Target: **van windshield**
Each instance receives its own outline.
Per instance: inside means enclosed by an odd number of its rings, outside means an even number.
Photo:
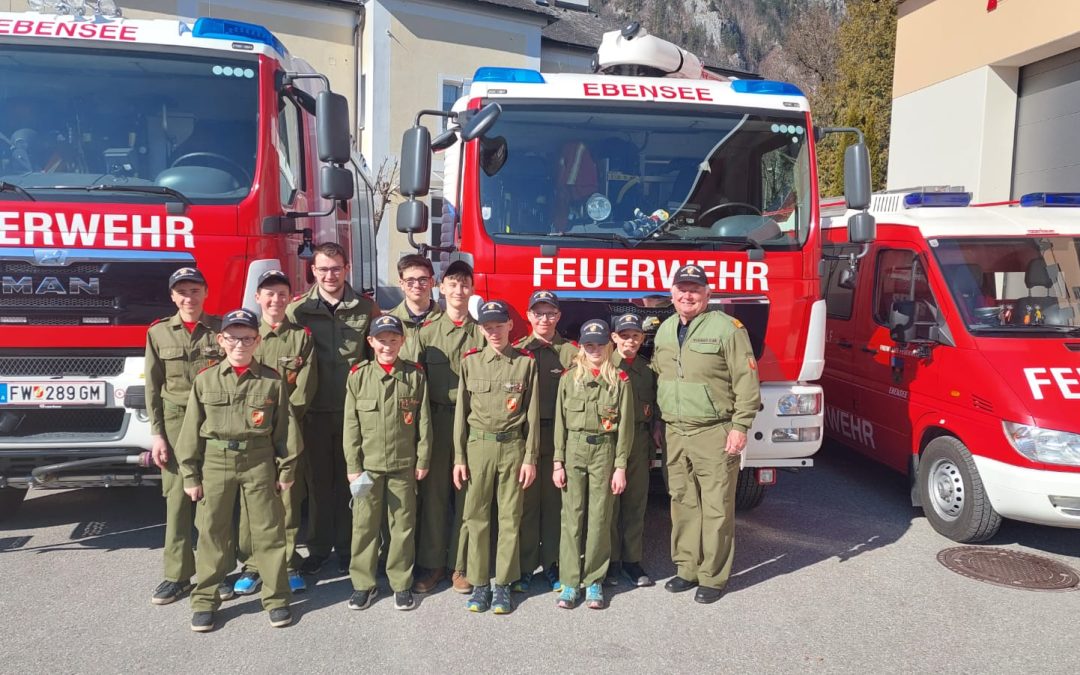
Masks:
[[[931,240],[930,244],[942,274],[969,330],[975,333],[1014,334],[1018,335],[1080,332],[1080,238],[1063,236],[1052,237],[962,238]]]

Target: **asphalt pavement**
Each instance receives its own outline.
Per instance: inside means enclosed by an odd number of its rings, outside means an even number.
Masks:
[[[936,562],[936,553],[955,544],[935,533],[918,510],[910,507],[905,479],[840,448],[825,447],[811,470],[783,474],[758,508],[737,518],[735,573],[724,597],[712,606],[696,605],[691,592],[675,596],[663,590],[662,581],[675,573],[668,556],[667,499],[655,495],[648,509],[646,567],[662,583],[646,590],[617,586],[606,610],[558,610],[553,593],[536,590],[518,599],[518,609],[510,616],[466,613],[463,598],[445,585],[421,599],[415,612],[396,612],[387,586],[369,610],[355,613],[344,606],[352,590],[348,578],[328,569],[294,602],[295,625],[274,630],[255,596],[225,603],[215,633],[191,633],[188,601],[153,607],[148,599],[161,578],[162,498],[154,488],[33,491],[17,515],[0,524],[0,672],[366,672],[710,672],[1073,673],[1077,670],[1076,622],[1080,612],[1080,592],[1040,592],[999,587],[959,576]],[[1037,553],[1080,570],[1080,532],[1007,521],[989,545]]]

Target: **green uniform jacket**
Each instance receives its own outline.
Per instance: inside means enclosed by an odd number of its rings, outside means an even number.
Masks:
[[[733,428],[745,433],[752,424],[760,405],[760,390],[756,364],[748,335],[740,322],[719,311],[706,311],[691,320],[682,347],[678,343],[677,330],[680,319],[676,313],[662,323],[656,334],[652,366],[657,375],[657,398],[663,420],[679,433],[693,434],[718,424],[730,422]]]
[[[379,310],[371,300],[358,294],[347,285],[342,300],[332,314],[319,295],[317,286],[313,286],[308,293],[295,299],[287,308],[287,315],[292,322],[310,329],[315,343],[318,386],[309,407],[314,412],[338,412],[344,410],[345,383],[352,366],[371,357],[366,339],[370,322],[379,315]]]
[[[216,335],[220,330],[220,318],[203,313],[193,330],[189,335],[178,314],[159,320],[150,326],[147,333],[144,368],[146,384],[146,399],[152,434],[165,436],[163,401],[167,401],[181,407],[186,406],[193,381],[201,370],[224,359],[224,354],[216,340]]]
[[[309,329],[298,326],[286,318],[275,328],[264,319],[260,326],[261,343],[255,354],[255,358],[262,363],[276,369],[285,382],[293,415],[297,420],[302,419],[304,413],[314,397],[318,381],[318,375],[315,365],[314,341]]]
[[[426,375],[421,367],[399,358],[388,375],[376,361],[367,361],[354,366],[347,379],[343,436],[344,453],[348,473],[359,473],[365,470],[387,472],[416,468],[428,469],[431,449],[431,417],[426,388]]]
[[[404,300],[387,313],[400,319],[404,328],[405,342],[398,358],[415,362],[419,362],[418,353],[417,335],[422,326],[435,319],[443,313],[439,304],[432,300],[430,312],[426,315],[422,321],[414,321],[407,308]]]
[[[615,442],[614,469],[625,469],[634,440],[635,408],[634,392],[628,376],[620,370],[614,391],[605,380],[589,373],[578,383],[576,376],[576,366],[566,371],[559,383],[557,398],[555,430],[555,449],[554,462],[565,462],[568,434],[574,432],[593,435],[613,434]]]
[[[461,360],[464,354],[472,350],[480,350],[484,348],[485,342],[478,325],[469,315],[460,326],[456,326],[447,313],[443,312],[423,323],[417,334],[418,359],[425,369],[428,379],[428,392],[430,400],[433,404],[451,406],[456,403],[461,367]]]
[[[539,416],[541,420],[554,420],[556,415],[556,398],[560,379],[564,371],[570,367],[579,350],[578,343],[566,339],[557,333],[550,343],[532,334],[518,340],[514,345],[517,349],[524,349],[532,353],[536,360],[539,386],[540,407]]]
[[[287,390],[276,370],[253,360],[247,371],[238,377],[230,364],[226,361],[205,369],[197,375],[191,390],[176,452],[185,488],[200,486],[202,482],[202,467],[207,443],[239,442],[236,452],[244,452],[259,446],[272,447],[277,458],[279,482],[292,483],[297,455],[288,440],[292,423]]]
[[[621,371],[626,373],[632,386],[636,405],[635,418],[637,424],[650,424],[657,414],[656,397],[657,390],[656,375],[651,368],[649,359],[639,354],[629,363],[616,352],[612,357],[615,364]]]
[[[455,448],[455,464],[467,464],[466,453],[470,431],[493,433],[517,431],[525,438],[524,464],[536,465],[539,453],[539,410],[536,362],[529,352],[509,347],[502,352],[486,347],[481,350],[466,353],[462,359],[454,426]]]

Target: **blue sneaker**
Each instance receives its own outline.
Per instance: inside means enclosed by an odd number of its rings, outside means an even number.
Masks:
[[[520,578],[511,585],[511,591],[518,593],[526,593],[529,591],[533,575],[531,572],[524,572]]]
[[[543,573],[552,591],[558,592],[564,587],[559,579],[559,570],[558,565],[553,565],[546,568]]]
[[[592,584],[587,587],[585,597],[585,605],[592,609],[602,609],[606,606],[601,583],[597,582]]]
[[[575,589],[568,586],[564,585],[558,596],[557,604],[558,608],[571,609],[576,606],[578,599],[578,591]]]
[[[509,585],[495,585],[493,597],[491,602],[491,606],[493,613],[498,615],[511,613],[514,609],[511,597],[511,593]]]
[[[232,590],[235,594],[244,596],[253,594],[258,591],[261,585],[261,578],[257,572],[252,572],[246,571],[234,582]]]
[[[297,571],[288,571],[288,579],[291,592],[295,594],[306,591],[307,587],[302,575]]]
[[[488,587],[480,586],[476,586],[466,604],[466,609],[471,612],[485,612],[491,607],[492,595],[492,590]]]

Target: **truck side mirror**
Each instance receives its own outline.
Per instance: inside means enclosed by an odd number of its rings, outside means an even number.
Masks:
[[[354,196],[354,181],[353,174],[347,169],[329,164],[325,164],[320,167],[320,193],[323,198],[336,201],[349,200]]]
[[[502,111],[501,106],[497,103],[489,103],[474,114],[463,124],[460,134],[463,141],[467,142],[484,135],[496,122]]]
[[[426,232],[428,227],[428,209],[426,204],[421,200],[411,199],[400,204],[397,209],[396,227],[399,232],[410,234],[418,234]]]
[[[431,142],[431,152],[439,152],[447,149],[455,144],[457,140],[457,132],[453,129],[449,129],[436,136]]]
[[[866,211],[861,211],[851,215],[848,219],[848,240],[852,243],[866,244],[872,242],[876,237],[876,221],[874,217]]]
[[[317,95],[316,104],[317,139],[319,159],[323,162],[343,164],[349,161],[351,156],[350,137],[350,124],[348,102],[344,96],[324,90]]]
[[[407,130],[403,136],[401,153],[400,174],[400,191],[402,195],[410,198],[427,195],[430,188],[431,156],[432,141],[430,133],[426,127],[420,125],[416,125]],[[399,210],[399,224],[401,211]],[[404,232],[411,230],[400,230]]]
[[[891,304],[889,319],[890,336],[893,341],[899,343],[908,343],[913,339],[915,307],[914,300],[896,300]]]
[[[860,141],[847,147],[845,151],[844,162],[844,193],[848,209],[865,210],[869,208],[871,199],[871,176],[869,155],[866,145]]]

